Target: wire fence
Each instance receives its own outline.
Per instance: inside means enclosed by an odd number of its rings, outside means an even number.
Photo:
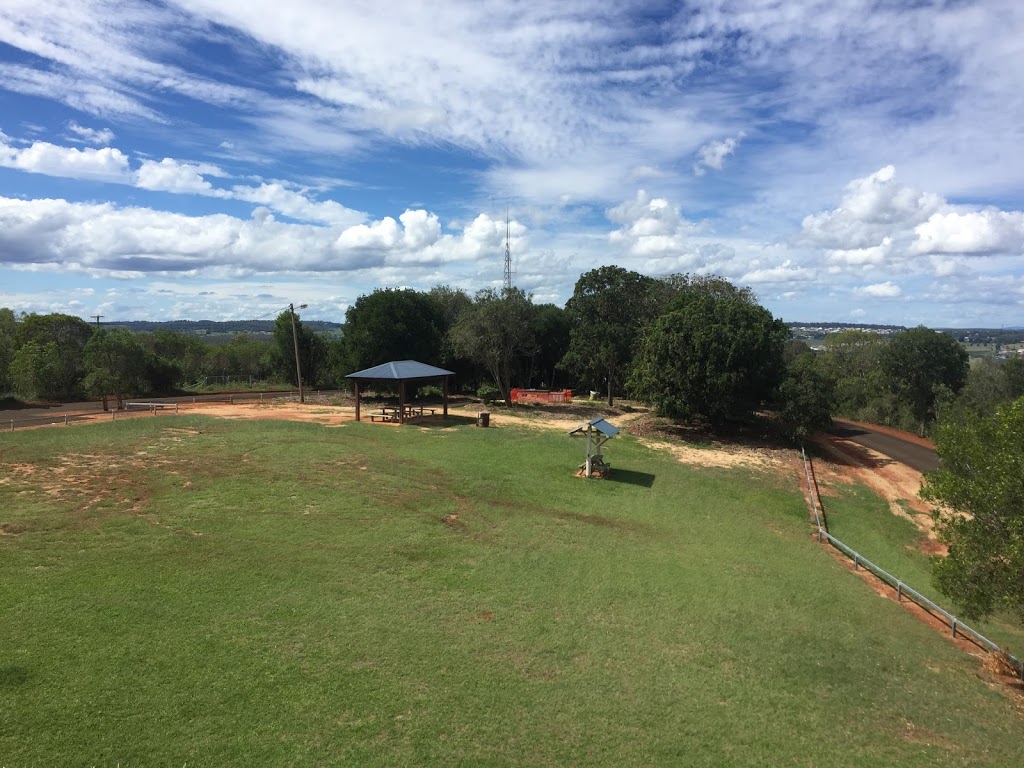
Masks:
[[[20,428],[66,425],[103,420],[116,420],[127,416],[148,412],[155,414],[165,412],[179,412],[180,406],[222,403],[234,404],[245,403],[261,404],[278,401],[299,401],[298,390],[200,395],[186,397],[125,401],[122,409],[105,411],[98,402],[95,410],[57,413],[19,418],[3,419],[0,423],[0,431],[13,432]],[[345,393],[340,390],[317,390],[306,393],[306,400],[323,402],[330,397]]]
[[[802,447],[801,452],[805,475],[818,541],[828,543],[848,557],[853,561],[855,570],[862,568],[869,571],[896,591],[897,601],[901,603],[905,598],[910,600],[926,611],[944,621],[949,626],[952,638],[965,637],[986,651],[1002,655],[1017,671],[1022,681],[1024,681],[1024,663],[1000,646],[983,635],[901,580],[886,571],[828,532],[824,509],[820,502],[815,475],[805,451]]]

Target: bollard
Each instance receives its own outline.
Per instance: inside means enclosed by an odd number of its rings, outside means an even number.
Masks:
[[[68,416],[66,413],[64,416],[64,424],[65,426],[68,425]]]
[[[898,602],[902,602],[902,583],[898,581],[897,586],[897,592]]]
[[[951,623],[952,633],[952,637],[955,638],[957,637],[957,622],[955,618],[953,618]]]
[[[11,420],[10,425],[10,431],[13,432],[15,431],[15,425],[13,420]]]

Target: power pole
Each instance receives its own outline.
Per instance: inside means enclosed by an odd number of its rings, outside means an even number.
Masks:
[[[510,245],[510,222],[508,208],[506,210],[506,235],[504,261],[504,289],[506,293],[510,292],[512,288],[512,263]]]
[[[301,371],[297,330],[294,306],[291,302],[289,306],[293,333],[293,339],[297,377],[298,387],[299,391],[300,403],[304,403],[304,394]]]
[[[95,319],[97,328],[101,327],[100,326],[100,319],[105,316],[99,315],[92,315],[94,316],[89,316]]]

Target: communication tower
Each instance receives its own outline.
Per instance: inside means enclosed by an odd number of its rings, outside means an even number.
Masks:
[[[508,210],[506,208],[506,234],[504,258],[504,289],[506,292],[511,290],[512,286],[512,261],[510,245],[510,222]]]

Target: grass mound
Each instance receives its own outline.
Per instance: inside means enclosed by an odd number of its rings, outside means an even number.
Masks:
[[[573,477],[581,446],[559,434],[527,429],[390,429],[354,423],[331,429],[311,424],[163,417],[9,435],[0,444],[0,617],[0,765],[432,765],[1016,765],[1024,760],[1019,717],[1007,697],[979,680],[976,664],[890,602],[882,601],[810,541],[801,494],[740,470],[692,470],[623,436],[608,449],[619,480],[585,481]]]

